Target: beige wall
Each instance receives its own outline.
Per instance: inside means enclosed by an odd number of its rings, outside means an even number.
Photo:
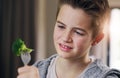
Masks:
[[[51,54],[56,53],[56,52],[53,45],[53,35],[54,27],[56,19],[57,5],[57,1],[59,0],[47,0],[46,5],[47,3],[46,7],[47,11],[46,12],[47,18],[46,16],[46,20],[47,32],[46,30],[47,34],[47,56],[50,56]]]
[[[54,53],[56,53],[54,48],[53,41],[53,31],[55,22],[57,7],[58,0],[36,0],[35,5],[36,6],[35,11],[35,18],[36,34],[36,40],[37,46],[36,44],[36,49],[35,49],[37,53],[36,56],[37,56],[36,59],[42,59],[47,57],[53,54]]]
[[[120,0],[108,0],[111,7],[120,7]]]

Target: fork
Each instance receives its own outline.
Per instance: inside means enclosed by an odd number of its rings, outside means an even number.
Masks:
[[[30,62],[31,58],[31,57],[30,53],[26,52],[25,52],[21,54],[21,59],[24,65],[26,65]]]

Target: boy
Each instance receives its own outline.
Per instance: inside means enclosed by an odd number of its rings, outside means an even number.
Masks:
[[[111,69],[102,63],[100,60],[91,58],[89,56],[90,48],[100,42],[104,36],[104,33],[102,32],[104,25],[108,19],[109,15],[109,8],[108,1],[106,0],[60,0],[59,4],[57,17],[55,26],[54,31],[54,43],[57,53],[57,55],[54,55],[49,58],[45,60],[36,62],[34,65],[35,66],[25,66],[21,68],[18,69],[18,74],[19,72],[18,78],[120,78],[120,73],[118,70],[112,69]]]

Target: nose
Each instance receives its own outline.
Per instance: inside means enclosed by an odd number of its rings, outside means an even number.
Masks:
[[[66,31],[63,33],[62,40],[67,43],[73,42],[72,41],[72,35],[70,31]]]

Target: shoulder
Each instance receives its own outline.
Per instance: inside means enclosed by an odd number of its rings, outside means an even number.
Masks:
[[[84,75],[85,77],[86,78],[89,76],[89,78],[120,78],[120,71],[119,71],[115,69],[111,69],[106,65],[101,62],[101,60],[97,60],[99,59],[96,60],[88,66],[88,67]],[[91,76],[91,74],[92,74],[92,75]]]
[[[120,71],[116,69],[112,69],[106,65],[101,62],[101,60],[96,60],[95,63],[95,67],[98,72],[99,70],[98,74],[99,72],[98,76],[100,76],[97,78],[120,78]]]
[[[56,58],[57,54],[56,54],[54,55],[53,55],[46,59],[36,61],[34,64],[34,66],[39,67],[37,68],[41,67],[44,67],[49,66],[49,65],[53,58]]]
[[[99,60],[99,62],[97,62],[97,64],[98,68],[102,71],[101,72],[99,75],[103,78],[120,78],[120,71],[116,69],[112,69],[104,64]]]
[[[46,59],[40,60],[39,60],[36,62],[35,63],[33,66],[37,67],[39,71],[40,77],[45,78],[46,78],[48,68],[52,60],[52,59],[56,58],[57,54],[56,54],[54,55],[53,55],[50,57]]]
[[[116,69],[110,69],[103,74],[103,78],[120,78],[120,71]]]

